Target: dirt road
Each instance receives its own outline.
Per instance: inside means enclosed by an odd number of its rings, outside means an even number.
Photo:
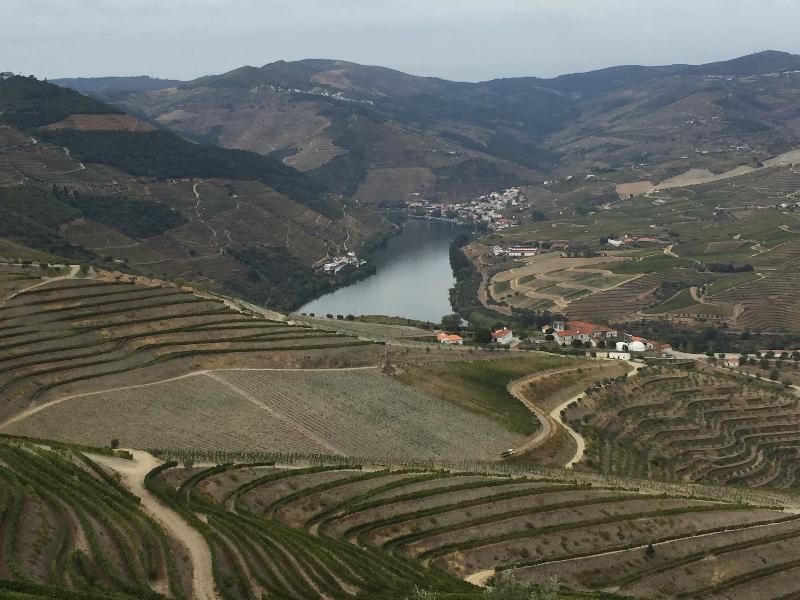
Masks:
[[[536,434],[530,437],[514,450],[517,455],[523,454],[543,444],[555,431],[560,422],[553,418],[552,413],[548,415],[532,402],[527,399],[522,392],[525,387],[534,382],[550,376],[578,370],[578,366],[541,373],[535,373],[510,382],[507,387],[509,393],[521,402],[540,422],[541,428]],[[568,402],[574,401],[571,398]]]
[[[508,386],[508,391],[531,411],[541,423],[541,429],[517,448],[513,449],[517,455],[527,452],[542,444],[560,428],[564,429],[576,442],[576,450],[572,457],[562,467],[570,469],[581,460],[584,454],[586,445],[585,438],[564,422],[561,416],[561,411],[584,395],[585,391],[580,391],[551,410],[549,414],[545,414],[540,408],[525,398],[522,392],[524,387],[540,379],[554,375],[577,370],[581,367],[572,367],[544,373],[536,373],[511,382]],[[639,371],[644,365],[638,363],[628,362],[633,368],[626,376],[630,377]]]
[[[16,291],[0,301],[0,305],[4,304],[16,297],[20,295],[43,286],[53,281],[76,278],[80,269],[80,265],[68,265],[52,264],[51,268],[64,268],[69,267],[69,273],[53,277],[43,277],[36,283]]]
[[[133,456],[133,460],[128,460],[100,455],[89,455],[91,459],[112,469],[120,474],[125,485],[136,495],[141,498],[141,507],[158,522],[177,540],[188,549],[193,568],[192,586],[194,599],[205,600],[216,600],[220,597],[217,593],[214,580],[211,555],[208,545],[202,535],[192,527],[177,513],[163,504],[145,488],[144,481],[145,475],[162,462],[145,451],[129,450]]]
[[[578,433],[563,421],[561,415],[561,411],[574,402],[583,396],[584,392],[580,392],[553,409],[550,414],[550,418],[557,422],[576,442],[576,451],[569,461],[563,465],[565,469],[571,469],[578,462],[582,459],[584,454],[586,445],[583,436]]]

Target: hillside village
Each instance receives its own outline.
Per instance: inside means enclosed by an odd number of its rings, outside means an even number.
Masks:
[[[444,218],[455,222],[461,225],[473,226],[484,231],[501,231],[517,224],[512,212],[522,208],[531,209],[532,205],[521,188],[517,187],[511,187],[498,192],[493,192],[480,196],[473,200],[462,202],[439,202],[427,200],[416,191],[406,203],[406,208],[410,213],[431,218]]]

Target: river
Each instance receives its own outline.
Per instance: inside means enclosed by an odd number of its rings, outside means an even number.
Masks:
[[[449,222],[408,219],[401,234],[390,239],[386,247],[376,252],[373,257],[376,273],[347,287],[336,290],[304,305],[298,311],[323,316],[327,314],[358,315],[380,314],[437,322],[445,315],[453,312],[449,300],[449,291],[455,281],[449,261],[449,244],[462,229]]]

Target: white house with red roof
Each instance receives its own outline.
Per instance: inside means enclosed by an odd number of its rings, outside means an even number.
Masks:
[[[513,339],[513,334],[511,329],[503,328],[492,332],[492,336],[493,342],[500,344],[510,344]]]
[[[595,348],[600,341],[611,340],[615,340],[618,336],[618,331],[608,327],[581,321],[557,321],[553,323],[554,334],[554,339],[560,344],[570,344],[575,340],[583,342],[590,342]]]
[[[441,343],[447,345],[463,345],[463,339],[461,336],[454,334],[449,334],[445,332],[440,332],[437,336],[437,340]]]

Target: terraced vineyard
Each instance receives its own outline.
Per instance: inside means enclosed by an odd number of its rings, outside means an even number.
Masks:
[[[738,321],[744,329],[761,332],[800,331],[800,312],[797,308],[797,291],[800,285],[800,273],[781,272],[779,273],[766,273],[763,278],[721,292],[712,297],[712,300],[725,302],[734,306],[738,313]],[[765,297],[769,302],[769,308],[765,309]]]
[[[418,459],[427,458],[497,459],[503,449],[515,445],[524,437],[486,418],[444,400],[419,392],[381,373],[377,368],[296,370],[298,369],[257,370],[217,369],[160,383],[73,397],[4,427],[3,432],[58,439],[101,446],[116,437],[127,447],[194,449],[212,451],[258,451],[297,452]]]
[[[588,393],[580,404],[569,409],[566,414],[573,427],[581,431],[589,440],[584,464],[605,473],[629,476],[675,479],[751,486],[796,487],[800,458],[798,452],[800,433],[800,400],[796,394],[767,383],[706,371],[682,371],[672,368],[648,369],[648,375],[617,382],[601,390]]]
[[[738,598],[757,581],[766,598],[777,598],[796,561],[790,556],[772,560],[767,569],[760,559],[800,543],[800,520],[779,510],[690,496],[645,494],[630,488],[595,486],[570,481],[485,474],[419,470],[363,469],[359,466],[278,468],[263,464],[225,464],[209,468],[182,468],[168,462],[149,476],[149,487],[201,530],[211,547],[216,581],[225,598],[243,598],[275,593],[277,597],[347,597],[360,591],[367,596],[381,584],[387,598],[411,584],[456,592],[461,588],[449,577],[486,580],[496,571],[514,570],[517,580],[544,583],[555,573],[566,585],[589,589],[620,589],[637,597],[710,597],[722,592]],[[730,554],[736,568],[722,572],[703,564],[704,550]],[[684,570],[693,576],[676,579]],[[800,588],[800,582],[792,582],[788,589]]]
[[[214,365],[248,364],[285,366],[287,355],[295,362],[337,363],[346,359],[350,350],[357,351],[367,343],[354,338],[242,314],[213,298],[201,297],[175,286],[139,285],[133,283],[84,279],[35,282],[8,294],[0,304],[0,398],[0,421],[34,404],[39,405],[55,397],[139,383],[146,377],[156,380]],[[335,350],[337,356],[325,355]]]
[[[686,287],[700,283],[708,279],[707,275],[688,269],[673,269],[662,272],[643,275],[607,291],[602,291],[570,303],[567,309],[570,318],[578,320],[595,320],[599,319],[611,322],[617,322],[629,319],[639,311],[669,298],[672,294],[662,297],[657,294],[663,285],[674,285]]]
[[[76,449],[59,445],[44,446],[5,438],[0,440],[0,528],[3,549],[0,553],[0,596],[4,598],[72,598],[79,600],[109,597],[108,593],[117,592],[114,598],[127,599],[162,598],[166,596],[188,598],[191,594],[191,572],[187,567],[185,550],[139,508],[139,499],[125,489],[103,468]]]

